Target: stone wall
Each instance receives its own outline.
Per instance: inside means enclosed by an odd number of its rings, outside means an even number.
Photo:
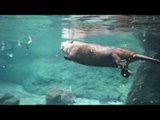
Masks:
[[[128,96],[126,103],[127,104],[131,105],[152,104],[160,104],[160,65],[155,64],[147,62],[143,62],[137,71],[136,76],[129,93]],[[157,34],[148,34],[150,33],[149,31],[147,35],[146,33],[145,41],[141,42],[143,43],[146,55],[151,56],[157,59],[160,59],[160,36]],[[141,41],[145,39],[141,37],[143,36],[139,36]]]

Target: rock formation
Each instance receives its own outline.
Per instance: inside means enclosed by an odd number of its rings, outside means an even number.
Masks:
[[[20,101],[18,98],[11,94],[7,93],[3,95],[0,97],[0,105],[19,105]]]

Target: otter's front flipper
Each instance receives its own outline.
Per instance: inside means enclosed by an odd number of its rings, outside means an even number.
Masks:
[[[70,56],[67,54],[65,54],[64,57],[65,59],[70,60]]]

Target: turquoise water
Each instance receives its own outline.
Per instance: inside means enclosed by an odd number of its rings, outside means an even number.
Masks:
[[[121,76],[119,69],[111,68],[107,68],[91,67],[64,60],[64,55],[60,48],[61,42],[68,40],[74,40],[91,43],[107,45],[129,49],[139,53],[144,53],[143,47],[137,36],[133,26],[130,23],[130,17],[122,16],[118,23],[116,17],[110,15],[88,16],[68,15],[64,16],[60,15],[45,16],[41,15],[21,15],[5,16],[0,15],[0,40],[1,44],[0,57],[0,94],[2,95],[7,92],[11,93],[20,98],[21,104],[44,104],[44,97],[48,89],[56,86],[71,90],[77,98],[81,98],[89,100],[90,104],[97,104],[92,101],[95,100],[100,100],[108,96],[111,98],[116,99],[120,96],[120,104],[124,104],[135,76],[126,79]],[[130,69],[135,73],[142,61],[138,61],[130,64]],[[3,43],[5,43],[5,48],[3,48]],[[113,103],[113,100],[109,101]]]

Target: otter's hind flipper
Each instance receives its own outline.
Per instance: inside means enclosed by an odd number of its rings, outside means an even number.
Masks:
[[[127,78],[131,75],[133,75],[133,71],[132,73],[129,69],[121,69],[121,75],[126,78]]]
[[[128,64],[126,60],[122,60],[117,54],[113,53],[112,52],[113,61],[115,61],[117,65],[117,67],[119,67],[123,69],[126,68],[128,68]]]
[[[113,53],[112,54],[113,59],[117,64],[117,68],[119,66],[121,69],[121,75],[126,78],[127,78],[131,75],[133,74],[128,68],[128,64],[126,60],[122,60],[117,54]]]

